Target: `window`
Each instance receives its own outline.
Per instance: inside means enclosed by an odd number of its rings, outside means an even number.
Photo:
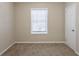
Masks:
[[[48,9],[46,8],[32,8],[31,11],[31,33],[34,34],[47,34],[48,33],[47,26],[48,14]]]

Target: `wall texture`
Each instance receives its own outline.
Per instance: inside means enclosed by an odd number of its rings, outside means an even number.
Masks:
[[[5,49],[11,44],[14,42],[14,28],[15,30],[14,25],[14,17],[13,12],[14,8],[13,7],[13,3],[4,3],[0,2],[0,53]]]
[[[64,3],[57,3],[53,2],[55,3],[17,3],[16,6],[16,41],[21,42],[45,42],[60,41],[64,41],[65,39],[64,26],[65,26],[64,22],[65,24],[64,20],[65,22],[64,16],[65,18],[64,14],[65,16],[64,11]],[[31,8],[48,8],[48,34],[44,34],[43,36],[43,34],[37,35],[32,35],[31,32],[31,15],[30,11],[31,13]]]

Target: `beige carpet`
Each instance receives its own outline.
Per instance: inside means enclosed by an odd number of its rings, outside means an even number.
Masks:
[[[61,43],[62,44],[58,43],[57,44],[51,43],[29,43],[25,44],[20,43],[16,44],[6,51],[3,55],[4,56],[77,56],[77,54],[75,54],[75,52],[67,46],[65,44]]]

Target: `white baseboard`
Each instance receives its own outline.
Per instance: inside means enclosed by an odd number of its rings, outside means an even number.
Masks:
[[[0,56],[5,52],[16,43],[65,43],[65,41],[56,41],[44,42],[22,42],[18,41],[16,42],[16,41],[12,43],[12,44],[7,47],[9,48],[4,49],[0,54]],[[79,52],[75,51],[75,52],[79,57]]]
[[[0,53],[0,56],[5,52],[17,42],[14,42],[10,45]]]
[[[74,52],[79,56],[79,52],[75,51]]]
[[[23,41],[25,42],[16,41],[14,42],[5,49],[0,53],[0,56],[5,52],[16,43],[65,43],[65,41],[52,41],[48,42],[50,41],[46,42],[27,42]],[[79,57],[79,52],[75,51],[75,52]]]
[[[50,41],[44,42],[27,42],[23,41],[25,42],[16,41],[14,42],[5,49],[0,53],[0,56],[5,52],[16,43],[65,43],[65,41],[52,41],[48,42]]]
[[[28,42],[22,41],[24,42],[18,41],[15,42],[18,43],[65,43],[65,41],[47,41],[45,42],[46,41],[40,42]]]
[[[71,48],[67,43],[66,41],[65,44],[69,47],[79,56],[79,52],[76,51],[76,49]]]

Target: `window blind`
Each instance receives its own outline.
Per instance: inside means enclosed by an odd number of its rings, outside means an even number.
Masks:
[[[47,34],[47,26],[48,14],[48,9],[46,8],[32,8],[31,11],[31,33],[34,34]]]

